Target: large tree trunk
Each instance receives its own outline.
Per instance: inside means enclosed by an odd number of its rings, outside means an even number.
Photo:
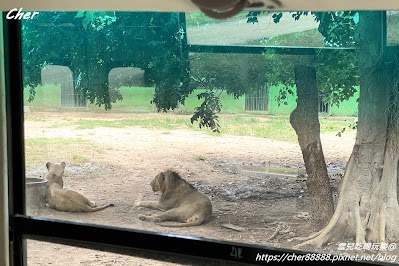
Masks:
[[[297,106],[290,116],[290,122],[298,137],[298,141],[301,149],[308,177],[306,182],[311,202],[312,222],[315,227],[320,228],[329,222],[334,212],[334,208],[331,189],[327,170],[324,158],[320,137],[320,126],[318,116],[318,89],[316,83],[316,74],[314,66],[314,55],[300,57],[302,61],[298,61],[295,67],[295,80],[297,92]]]
[[[399,209],[397,197],[397,187],[399,152],[398,154],[399,127],[396,104],[399,104],[397,87],[393,85],[392,66],[384,62],[382,39],[382,12],[360,12],[360,18],[358,31],[359,45],[360,94],[359,103],[359,113],[357,137],[353,151],[346,168],[337,208],[331,221],[324,229],[310,237],[308,241],[304,242],[300,246],[311,244],[319,247],[331,241],[341,240],[345,237],[355,237],[356,243],[397,241],[399,236]]]

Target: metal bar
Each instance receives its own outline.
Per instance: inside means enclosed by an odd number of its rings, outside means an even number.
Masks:
[[[381,11],[382,13],[382,38],[383,46],[386,46],[387,44],[387,12],[385,11]]]
[[[269,87],[267,83],[263,86],[265,86],[265,111],[269,111]]]
[[[213,45],[188,45],[189,52],[196,53],[234,53],[257,54],[274,54],[297,55],[313,55],[317,51],[323,50],[326,51],[333,51],[338,49],[340,50],[355,51],[355,48],[348,48],[320,47],[300,47],[278,46],[259,46],[231,45],[227,46]]]
[[[187,38],[187,33],[186,22],[185,13],[178,13],[178,30],[182,36],[182,38],[180,38],[181,56],[188,59],[188,55]],[[181,32],[179,31],[183,30],[183,32]]]
[[[22,69],[21,24],[20,20],[7,20],[5,17],[7,13],[3,11],[4,52],[6,100],[7,148],[9,195],[10,233],[10,265],[26,265],[26,250],[24,247],[24,241],[21,234],[17,231],[15,231],[12,217],[17,214],[25,214],[25,169],[23,123],[24,119],[23,106],[23,88]]]

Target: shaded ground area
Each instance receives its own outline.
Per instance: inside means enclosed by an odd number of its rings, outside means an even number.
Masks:
[[[314,231],[309,221],[309,200],[303,175],[295,176],[274,175],[270,172],[258,174],[238,173],[231,166],[266,166],[276,168],[290,168],[299,173],[303,171],[303,163],[298,144],[258,138],[228,135],[218,136],[197,131],[181,130],[154,130],[137,127],[78,129],[68,126],[51,127],[56,123],[66,118],[70,121],[81,119],[119,119],[132,116],[129,114],[95,114],[70,112],[72,113],[28,113],[29,120],[25,122],[25,135],[27,139],[47,139],[68,138],[72,142],[78,140],[89,140],[92,149],[75,151],[90,160],[82,162],[62,156],[62,152],[43,146],[42,150],[47,156],[41,165],[33,166],[27,169],[27,177],[40,177],[46,173],[45,161],[60,162],[64,160],[67,164],[64,179],[64,186],[79,192],[101,205],[111,202],[116,206],[94,213],[62,213],[47,208],[33,213],[39,216],[153,231],[189,235],[200,237],[261,245],[291,248],[295,243],[294,236],[306,236]],[[202,226],[189,228],[165,228],[138,219],[138,214],[157,212],[134,207],[139,200],[158,200],[160,196],[153,193],[149,184],[156,174],[171,167],[176,170],[199,190],[211,199],[213,206],[213,214],[211,220]],[[30,265],[60,265],[57,261],[64,261],[73,256],[80,259],[82,265],[112,265],[114,259],[117,265],[150,265],[152,264],[129,257],[75,248],[37,242],[28,242],[28,260]],[[322,136],[323,146],[331,172],[332,185],[336,187],[354,143],[354,133],[343,134],[339,139],[333,132]],[[230,224],[240,227],[239,231],[226,228],[223,224]],[[327,248],[336,251],[336,244]]]

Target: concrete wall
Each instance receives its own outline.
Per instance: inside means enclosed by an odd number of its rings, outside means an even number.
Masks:
[[[291,113],[295,109],[296,105],[296,87],[290,88],[294,92],[294,96],[288,94],[286,99],[287,105],[282,104],[278,105],[276,98],[280,89],[280,86],[271,86],[269,90],[269,114],[283,115],[287,115]],[[357,104],[357,100],[359,96],[359,90],[351,98],[346,101],[341,102],[339,106],[330,106],[330,110],[329,114],[336,116],[357,116],[358,105]]]
[[[288,103],[286,105],[282,103],[279,106],[276,98],[278,95],[280,88],[280,86],[270,86],[269,89],[269,107],[268,109],[270,114],[289,115],[296,107],[296,89],[292,88],[293,93],[294,91],[294,96],[287,94],[287,98],[284,100]]]

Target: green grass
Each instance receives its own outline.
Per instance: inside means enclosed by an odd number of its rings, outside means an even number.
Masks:
[[[120,90],[124,100],[112,104],[112,110],[105,111],[104,106],[99,107],[95,105],[88,104],[88,108],[81,108],[75,109],[81,111],[98,112],[147,112],[156,112],[155,106],[150,103],[155,92],[155,88],[143,87],[121,87]],[[27,97],[28,88],[24,90],[25,105],[28,105],[32,111],[61,111],[60,102],[60,88],[53,85],[43,87],[39,86],[36,88],[37,93],[33,102],[27,103]],[[269,110],[266,112],[270,114],[282,115],[289,114],[296,107],[296,97],[289,95],[287,98],[288,105],[282,105],[278,106],[275,99],[281,87],[282,86],[271,86],[269,90]],[[232,96],[227,94],[226,92],[222,92],[220,96],[220,100],[222,107],[222,113],[235,113],[233,114],[245,113],[245,97],[243,96],[236,99]],[[335,106],[331,106],[331,114],[339,116],[352,115],[357,115],[357,105],[356,100],[358,97],[358,91],[350,100],[340,103],[339,108]],[[204,90],[196,90],[185,99],[185,104],[180,106],[176,111],[185,114],[191,114],[202,102],[196,98],[199,93],[204,92]],[[46,121],[46,117],[41,117],[29,118],[28,116],[27,121]],[[66,118],[56,123],[62,125],[70,120]],[[250,112],[255,114],[263,112]],[[295,87],[291,89],[295,92]]]
[[[251,117],[241,116],[236,115],[223,118],[220,120],[221,130],[220,130],[222,134],[228,134],[245,136],[249,136],[285,141],[296,141],[296,137],[295,133],[293,129],[289,123],[288,117],[264,116],[262,120],[260,115],[258,118]]]
[[[119,88],[123,100],[112,104],[111,110],[106,112],[155,112],[156,108],[154,104],[150,104],[156,90],[152,87],[123,87]],[[29,103],[28,100],[29,89],[28,87],[24,89],[24,105],[29,106],[32,111],[61,111],[61,88],[57,85],[47,85],[43,87],[40,86],[36,87],[36,95],[33,101]],[[234,113],[245,112],[245,100],[242,96],[238,100],[224,92],[221,92],[220,99],[222,107],[222,112]],[[185,104],[180,106],[177,110],[184,112],[194,112],[195,108],[201,105],[201,101],[197,99],[197,95],[205,90],[196,90],[186,98]],[[93,105],[88,103],[87,109],[82,109],[92,112],[105,112],[104,106]],[[35,120],[31,121],[38,121],[46,118],[30,118]]]
[[[76,121],[66,122],[61,123],[51,126],[54,128],[69,126],[75,126],[75,129],[93,129],[99,127],[118,128],[133,127],[137,126],[145,128],[156,129],[177,129],[178,124],[176,119],[170,118],[168,117],[163,119],[152,118],[144,119],[130,119],[108,120],[98,120],[84,119],[80,119]]]
[[[60,110],[61,106],[61,85],[54,85],[53,84],[42,86],[40,85],[35,88],[36,93],[33,101],[28,103],[29,95],[29,87],[24,87],[24,105],[29,107],[31,111],[37,111],[56,110]]]
[[[290,124],[288,116],[269,116],[249,117],[236,115],[232,116],[222,117],[220,121],[222,134],[228,134],[246,136],[250,136],[275,140],[293,142],[297,142],[297,136],[294,130]],[[341,131],[345,126],[348,131],[348,125],[352,122],[353,118],[341,118],[333,119],[320,117],[320,127],[321,133],[336,132]]]
[[[200,155],[197,155],[193,156],[193,159],[197,161],[205,160],[206,158],[204,156]]]
[[[324,46],[323,37],[317,28],[305,31],[288,34],[280,35],[274,37],[259,39],[261,40],[254,40],[247,43],[250,45],[254,45],[277,46],[298,46],[317,47]]]
[[[226,92],[222,92],[219,97],[222,108],[222,112],[225,113],[241,113],[245,111],[245,97],[243,96],[237,99],[235,99],[232,95],[228,95]],[[182,104],[179,108],[180,111],[192,112],[196,109],[195,108],[200,106],[202,102],[202,100],[197,99],[197,94],[201,93],[206,91],[202,89],[197,89],[199,90],[196,90],[188,96],[183,105]]]
[[[64,138],[27,138],[25,141],[25,146],[29,147],[32,146],[37,146],[54,145],[61,146],[70,144],[71,140],[72,139]],[[75,141],[74,139],[74,143],[80,144],[84,142],[84,141],[80,139],[76,139]]]
[[[104,153],[103,147],[98,147],[92,141],[73,138],[27,138],[25,141],[25,153],[26,167],[28,168],[42,166],[44,167],[47,161],[56,162],[64,161],[68,163],[85,163],[91,160],[87,158],[97,158],[102,157],[99,155]]]
[[[81,119],[73,121],[63,122],[52,127],[74,127],[74,129],[92,129],[100,127],[118,128],[135,127],[140,127],[150,129],[162,130],[161,134],[171,134],[170,130],[182,129],[199,131],[216,136],[222,136],[226,134],[232,135],[249,136],[283,141],[296,142],[297,137],[289,122],[289,116],[254,115],[244,114],[229,115],[223,114],[219,116],[220,130],[220,134],[212,132],[210,129],[206,128],[199,129],[197,121],[192,125],[190,121],[191,115],[186,115],[166,114],[155,117],[151,116],[147,118],[143,117],[136,119],[116,119],[112,120],[90,119]],[[334,118],[320,116],[320,125],[321,133],[334,132],[339,132],[345,127],[349,130],[348,126],[353,122],[351,118]]]
[[[77,155],[73,155],[72,158],[74,162],[81,163],[89,162],[91,160],[87,158],[86,157]]]
[[[348,130],[350,124],[353,124],[353,119],[352,117],[346,118],[340,118],[339,120],[328,118],[319,117],[320,123],[320,131],[321,133],[336,132],[342,131],[343,128],[347,128],[345,129]]]
[[[155,88],[151,87],[121,87],[118,89],[123,97],[123,101],[117,101],[116,103],[112,103],[112,107],[111,111],[136,112],[152,112],[157,110],[154,105],[150,103],[152,99],[155,92]],[[104,111],[104,106],[99,107],[95,105],[88,104],[88,111]]]
[[[43,117],[31,116],[27,116],[27,114],[24,118],[25,121],[41,122],[46,122],[50,120],[48,119]]]

